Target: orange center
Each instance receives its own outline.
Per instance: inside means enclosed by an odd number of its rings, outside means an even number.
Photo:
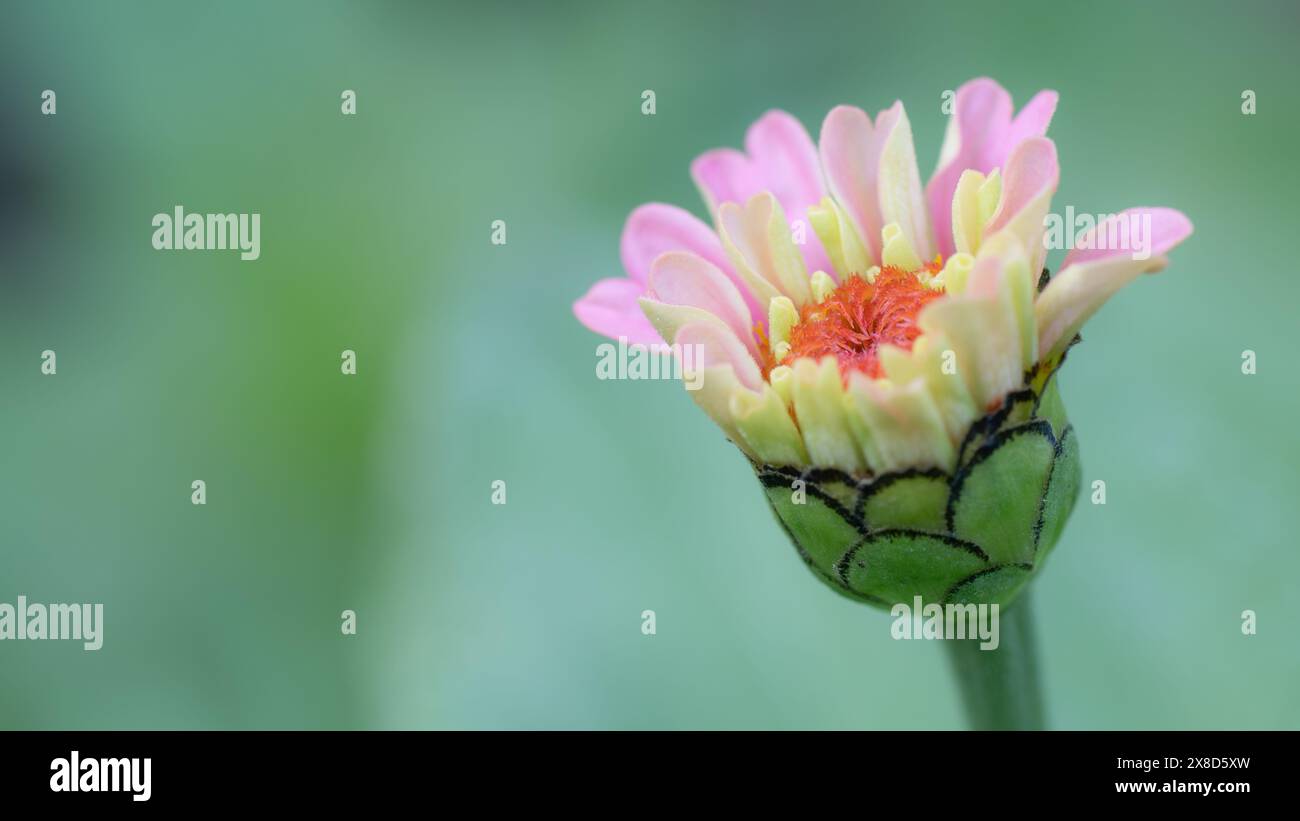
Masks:
[[[944,294],[922,284],[915,274],[889,265],[879,270],[872,284],[857,276],[847,277],[822,303],[810,303],[800,311],[800,320],[790,331],[790,353],[778,364],[791,365],[796,358],[809,357],[817,361],[830,354],[837,358],[842,376],[846,378],[853,369],[875,378],[882,375],[878,354],[879,346],[886,343],[909,351],[920,332],[915,320],[924,305]],[[937,261],[925,267],[931,273],[936,273],[941,267]]]

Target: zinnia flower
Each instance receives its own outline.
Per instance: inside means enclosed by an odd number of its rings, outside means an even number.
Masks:
[[[668,342],[701,351],[702,386],[691,395],[751,461],[779,518],[812,571],[840,592],[871,602],[1009,602],[1052,548],[1072,508],[1080,480],[1078,448],[1053,378],[1082,325],[1112,294],[1139,274],[1162,269],[1168,252],[1192,232],[1188,218],[1169,208],[1134,208],[1116,215],[1080,236],[1055,277],[1046,273],[1044,227],[1059,176],[1056,146],[1045,135],[1058,97],[1042,90],[1016,114],[1007,91],[990,79],[974,79],[959,89],[936,171],[923,188],[908,118],[901,101],[872,118],[860,109],[841,105],[826,115],[816,147],[799,121],[782,111],[767,112],[747,132],[744,152],[721,148],[702,155],[690,166],[715,225],[713,229],[674,205],[646,204],[630,214],[622,237],[622,259],[628,277],[600,281],[573,307],[579,320],[596,332],[637,343]],[[1135,250],[1128,226],[1145,227],[1144,247]]]

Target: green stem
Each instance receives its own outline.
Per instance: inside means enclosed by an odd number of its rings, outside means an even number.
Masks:
[[[980,730],[1036,730],[1044,728],[1044,708],[1038,668],[1032,608],[1029,591],[1024,591],[1013,605],[999,613],[1000,642],[996,649],[980,650],[980,640],[949,640],[944,642],[957,680],[971,729]]]

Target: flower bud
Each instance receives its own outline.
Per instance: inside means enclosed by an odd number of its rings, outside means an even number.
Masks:
[[[1051,373],[1030,379],[1028,387],[1007,395],[998,409],[975,421],[962,443],[954,469],[910,469],[858,479],[838,469],[755,466],[771,506],[809,569],[832,588],[854,599],[885,607],[921,599],[926,603],[1009,604],[1047,558],[1073,509],[1081,481],[1078,445]]]

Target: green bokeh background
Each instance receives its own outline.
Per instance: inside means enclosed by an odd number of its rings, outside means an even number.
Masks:
[[[814,131],[831,106],[907,104],[926,175],[942,139],[941,93],[978,74],[997,77],[1021,103],[1042,86],[1062,92],[1052,131],[1064,166],[1056,207],[1099,213],[1139,204],[1180,207],[1198,226],[1165,274],[1140,280],[1093,318],[1062,376],[1063,393],[1081,438],[1085,481],[1106,480],[1106,505],[1081,503],[1035,590],[1052,724],[1064,728],[1300,728],[1300,563],[1295,526],[1300,479],[1294,136],[1300,128],[1293,47],[1299,16],[1293,3],[1009,3],[982,10],[969,3],[400,4],[396,3],[26,3],[0,11],[0,432],[0,599],[105,603],[105,647],[92,653],[71,642],[0,642],[0,728],[943,728],[963,726],[956,694],[937,643],[891,641],[888,615],[832,595],[802,567],[770,514],[746,463],[674,383],[597,381],[594,336],[573,319],[569,305],[597,278],[619,274],[618,236],[628,211],[647,200],[681,203],[704,215],[686,169],[697,152],[741,142],[745,127],[769,107],[788,109]],[[196,211],[261,212],[262,257],[152,251],[150,217],[179,204]],[[358,91],[358,116],[339,115],[343,88]],[[358,351],[359,375],[339,374],[342,349]],[[340,635],[339,612],[358,612],[358,636]],[[58,115],[40,116],[40,91],[57,91]],[[40,351],[57,351],[58,376],[40,375]],[[508,221],[508,245],[488,242],[493,219]],[[189,504],[193,479],[208,482],[207,506]],[[1241,635],[1242,610],[1258,612],[1258,636]],[[489,503],[493,480],[507,481],[508,505]],[[657,114],[640,114],[641,90],[657,91]],[[642,636],[640,613],[656,610],[658,635]],[[1241,374],[1242,350],[1258,352],[1258,374]],[[1257,92],[1258,114],[1241,114],[1242,90]]]

